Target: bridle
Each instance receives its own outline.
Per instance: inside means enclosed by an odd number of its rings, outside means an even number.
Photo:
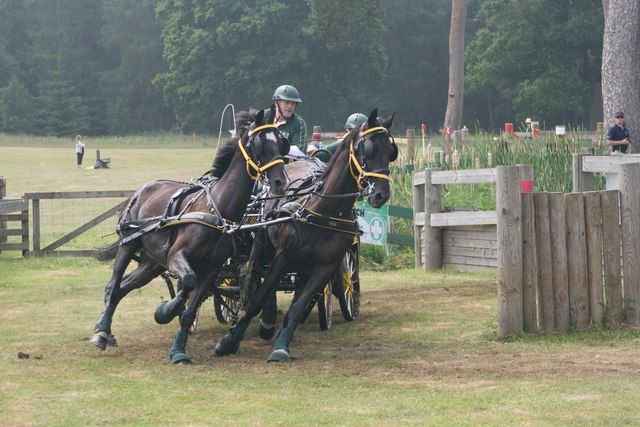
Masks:
[[[277,164],[284,164],[284,160],[280,157],[273,160],[262,166],[253,161],[245,149],[242,143],[241,137],[238,141],[238,146],[243,157],[244,157],[246,165],[246,170],[249,177],[253,180],[258,180],[262,178],[263,172]],[[257,134],[260,132],[267,129],[274,129],[279,133],[277,130],[279,123],[272,124],[267,124],[259,126],[248,132],[249,140],[250,145]]]
[[[365,188],[362,185],[362,180],[368,177],[384,179],[390,181],[389,172],[387,168],[377,171],[371,171],[373,172],[366,171],[366,156],[363,154],[363,164],[361,164],[357,158],[352,139],[350,143],[349,166],[350,173],[356,182],[360,192]],[[358,148],[362,146],[364,152],[364,148],[365,136],[370,134],[383,133],[390,135],[388,129],[382,126],[378,126],[366,130],[362,133],[358,142]]]

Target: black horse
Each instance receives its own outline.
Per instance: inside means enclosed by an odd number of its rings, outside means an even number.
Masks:
[[[368,193],[368,202],[375,207],[381,207],[390,198],[389,173],[389,163],[397,158],[398,150],[389,133],[395,115],[385,121],[379,120],[376,109],[370,113],[367,123],[350,131],[344,139],[328,165],[318,193],[297,204],[285,206],[297,220],[273,226],[268,229],[269,239],[275,250],[263,283],[248,304],[245,313],[227,335],[223,336],[215,347],[215,354],[219,356],[236,353],[252,318],[259,314],[265,303],[275,292],[280,278],[287,272],[302,273],[307,280],[305,285],[297,290],[267,361],[289,361],[289,343],[296,328],[302,321],[306,309],[312,300],[331,278],[347,250],[353,243],[357,228],[353,208],[358,192]],[[291,183],[296,177],[286,168]]]
[[[166,270],[178,277],[182,289],[170,303],[160,307],[156,312],[156,320],[162,318],[164,323],[181,313],[181,328],[176,335],[170,354],[172,363],[189,363],[190,359],[185,352],[187,333],[193,322],[200,304],[207,296],[208,290],[219,268],[234,252],[234,237],[225,232],[241,221],[256,180],[266,175],[273,194],[282,194],[286,183],[282,156],[290,150],[288,142],[273,123],[274,111],[272,107],[266,118],[263,111],[238,113],[236,120],[240,131],[240,136],[229,140],[218,151],[217,156],[227,159],[225,174],[218,180],[209,181],[199,186],[165,180],[155,181],[144,185],[132,195],[119,221],[120,241],[100,251],[96,257],[101,260],[115,259],[112,276],[105,289],[105,307],[95,328],[91,343],[104,350],[112,339],[111,330],[112,318],[117,305],[123,297],[133,290],[141,287]],[[130,261],[135,258],[139,261],[139,267],[122,278]],[[192,291],[187,307],[183,307]]]

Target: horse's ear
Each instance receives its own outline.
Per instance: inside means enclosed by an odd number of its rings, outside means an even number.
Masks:
[[[383,127],[384,127],[388,130],[390,130],[393,124],[393,123],[395,116],[395,112],[384,122]]]
[[[368,118],[368,128],[370,129],[377,126],[378,124],[378,109],[377,107],[373,110],[372,110]]]
[[[265,123],[264,114],[264,110],[262,109],[260,109],[257,113],[254,120],[256,127],[263,125]]]
[[[276,107],[275,103],[271,105],[271,106],[265,120],[267,124],[268,123],[273,123],[275,119],[276,111]]]

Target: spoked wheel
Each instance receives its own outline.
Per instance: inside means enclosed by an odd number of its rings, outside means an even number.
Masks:
[[[320,329],[323,330],[329,330],[332,325],[332,299],[332,284],[330,281],[324,288],[320,297],[317,303]]]
[[[234,324],[237,322],[240,308],[240,301],[239,296],[225,295],[214,295],[214,309],[216,318],[220,323],[227,324]],[[225,277],[220,285],[221,288],[232,286],[233,280]]]
[[[333,294],[337,297],[343,317],[347,321],[355,320],[359,313],[360,299],[359,268],[359,247],[356,243],[346,252],[341,264],[333,280]]]

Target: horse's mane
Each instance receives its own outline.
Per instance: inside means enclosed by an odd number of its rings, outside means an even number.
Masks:
[[[228,168],[235,153],[237,146],[237,141],[241,138],[248,128],[254,121],[257,114],[258,110],[250,109],[250,111],[241,111],[235,114],[235,121],[237,136],[230,137],[224,141],[222,145],[218,147],[212,165],[212,167],[216,169],[216,175],[221,176]]]
[[[341,152],[348,149],[350,142],[354,139],[354,135],[359,132],[361,125],[350,130],[347,134],[343,139],[336,151],[332,156],[329,163],[326,168],[320,179],[323,181],[331,170],[338,157],[340,156]]]

